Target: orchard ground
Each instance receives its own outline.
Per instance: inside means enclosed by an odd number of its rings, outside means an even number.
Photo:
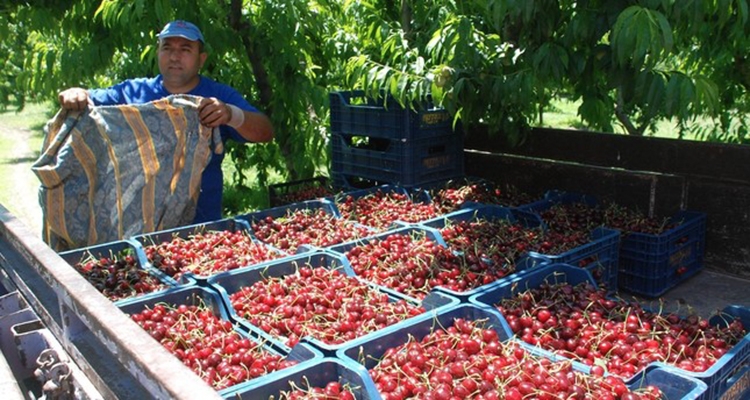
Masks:
[[[36,161],[39,155],[43,138],[43,125],[50,117],[47,113],[47,108],[39,104],[28,105],[21,113],[12,110],[0,112],[0,204],[29,227],[31,231],[41,235],[42,213],[38,198],[39,180],[31,169],[32,164]]]

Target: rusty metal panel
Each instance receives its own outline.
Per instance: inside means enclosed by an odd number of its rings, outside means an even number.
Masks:
[[[41,240],[35,236],[19,221],[0,205],[0,266],[7,276],[2,280],[4,284],[13,284],[23,295],[29,304],[78,366],[105,398],[132,399],[154,398],[161,399],[203,399],[220,398],[217,392],[186,367],[101,294]]]

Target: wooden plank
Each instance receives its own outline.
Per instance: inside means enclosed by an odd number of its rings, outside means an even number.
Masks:
[[[573,192],[590,194],[604,201],[615,201],[623,205],[642,210],[653,215],[670,215],[680,210],[685,194],[685,179],[679,176],[641,171],[631,171],[615,168],[609,168],[562,161],[529,157],[498,153],[486,153],[467,150],[465,154],[467,175],[480,177],[499,183],[511,184],[530,194],[540,197],[547,191],[552,189]]]
[[[466,135],[465,148],[497,153],[512,154],[633,170],[650,171],[670,174],[691,175],[741,182],[750,183],[750,168],[737,168],[746,164],[750,157],[750,146],[645,137],[634,137],[626,135],[570,130],[534,128],[520,146],[511,146],[500,136],[490,136],[481,128],[476,128]]]
[[[709,177],[690,175],[679,175],[645,171],[637,171],[513,154],[480,152],[475,150],[465,150],[466,175],[479,177],[503,184],[511,184],[528,193],[540,197],[548,190],[552,189],[589,194],[606,201],[610,200],[626,206],[643,210],[654,216],[669,216],[682,209],[705,212],[707,216],[706,247],[705,262],[708,268],[734,275],[750,278],[750,219],[750,185]]]
[[[706,256],[706,265],[729,274],[741,276],[750,279],[750,207],[750,186],[709,179],[700,179],[694,178],[689,181],[689,208],[706,211],[707,215]]]

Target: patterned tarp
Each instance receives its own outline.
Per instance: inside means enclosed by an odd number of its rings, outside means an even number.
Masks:
[[[33,164],[32,169],[40,180],[40,202],[43,213],[44,240],[56,251],[80,248],[121,239],[135,235],[187,225],[193,220],[203,172],[213,152],[224,151],[217,129],[213,131],[199,123],[197,108],[200,97],[180,95],[145,104],[91,107],[82,112],[60,111],[45,127],[45,138],[40,158]]]

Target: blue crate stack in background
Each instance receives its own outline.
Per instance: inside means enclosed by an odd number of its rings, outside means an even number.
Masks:
[[[367,98],[363,91],[330,92],[331,172],[334,187],[345,189],[357,189],[382,184],[396,184],[409,188],[463,176],[464,168],[462,133],[453,131],[453,119],[445,109],[433,107],[428,103],[414,109],[404,108],[394,98],[386,96],[380,99]]]

